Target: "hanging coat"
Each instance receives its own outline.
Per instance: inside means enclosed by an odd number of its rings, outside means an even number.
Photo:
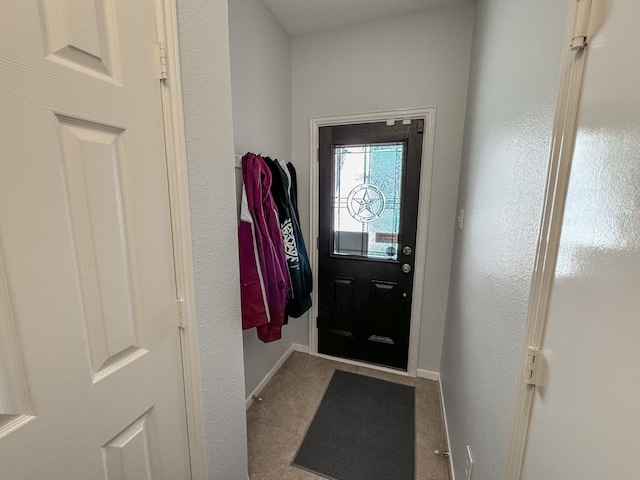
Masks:
[[[291,288],[280,229],[277,210],[270,191],[272,178],[269,169],[261,157],[252,153],[248,153],[242,158],[243,194],[241,217],[238,233],[239,241],[242,312],[243,328],[257,327],[258,336],[264,343],[281,339],[281,330],[285,316],[285,306],[291,295]]]
[[[301,262],[306,259],[306,251],[302,237],[298,220],[291,201],[290,190],[291,181],[289,172],[284,162],[266,157],[265,160],[272,174],[272,184],[271,191],[278,210],[278,214],[292,290],[292,296],[286,307],[286,314],[295,317],[299,317],[311,307],[310,290],[305,288],[304,273]],[[301,246],[305,253],[305,257],[301,258]],[[287,317],[284,322],[287,323]]]
[[[289,196],[291,204],[292,218],[294,229],[294,233],[298,250],[298,256],[301,275],[300,274],[299,298],[304,299],[299,302],[290,302],[287,306],[287,314],[295,318],[299,317],[311,307],[311,295],[313,287],[312,273],[306,246],[300,225],[300,220],[297,205],[297,175],[294,166],[290,162],[285,165],[281,164],[284,170],[288,175],[290,188],[289,189]]]
[[[256,241],[255,224],[249,210],[246,192],[243,184],[241,202],[240,221],[238,229],[240,269],[242,324],[243,330],[269,324],[269,313],[264,280],[260,267],[260,261]]]

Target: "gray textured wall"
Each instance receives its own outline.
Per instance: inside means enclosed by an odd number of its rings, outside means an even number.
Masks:
[[[443,346],[441,377],[455,470],[458,478],[463,477],[465,446],[470,444],[474,457],[473,478],[481,480],[500,480],[505,459],[508,429],[520,356],[543,200],[558,87],[567,1],[541,0],[534,2],[513,2],[509,0],[486,0],[477,3],[458,206],[465,209],[464,228],[455,237],[447,320]]]
[[[192,235],[204,402],[208,475],[211,480],[243,480],[247,477],[246,425],[244,401],[244,380],[240,312],[233,144],[228,36],[227,4],[226,0],[178,0],[180,47],[191,208]]]

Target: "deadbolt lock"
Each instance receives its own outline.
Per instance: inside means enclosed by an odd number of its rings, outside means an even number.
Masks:
[[[408,263],[404,263],[401,268],[402,272],[406,274],[411,272],[412,268]]]
[[[403,254],[407,256],[412,254],[412,248],[409,246],[404,246],[402,250]]]

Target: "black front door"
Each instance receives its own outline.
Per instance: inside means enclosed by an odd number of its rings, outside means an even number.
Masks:
[[[320,353],[364,361],[406,370],[407,366],[419,191],[424,120],[413,120],[409,122],[377,123],[324,127],[320,129],[319,174],[319,224],[318,349]]]

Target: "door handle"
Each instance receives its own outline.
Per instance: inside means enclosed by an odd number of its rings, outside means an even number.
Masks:
[[[410,265],[407,263],[406,263],[401,266],[401,268],[402,272],[406,274],[410,273],[412,269],[411,265]]]

